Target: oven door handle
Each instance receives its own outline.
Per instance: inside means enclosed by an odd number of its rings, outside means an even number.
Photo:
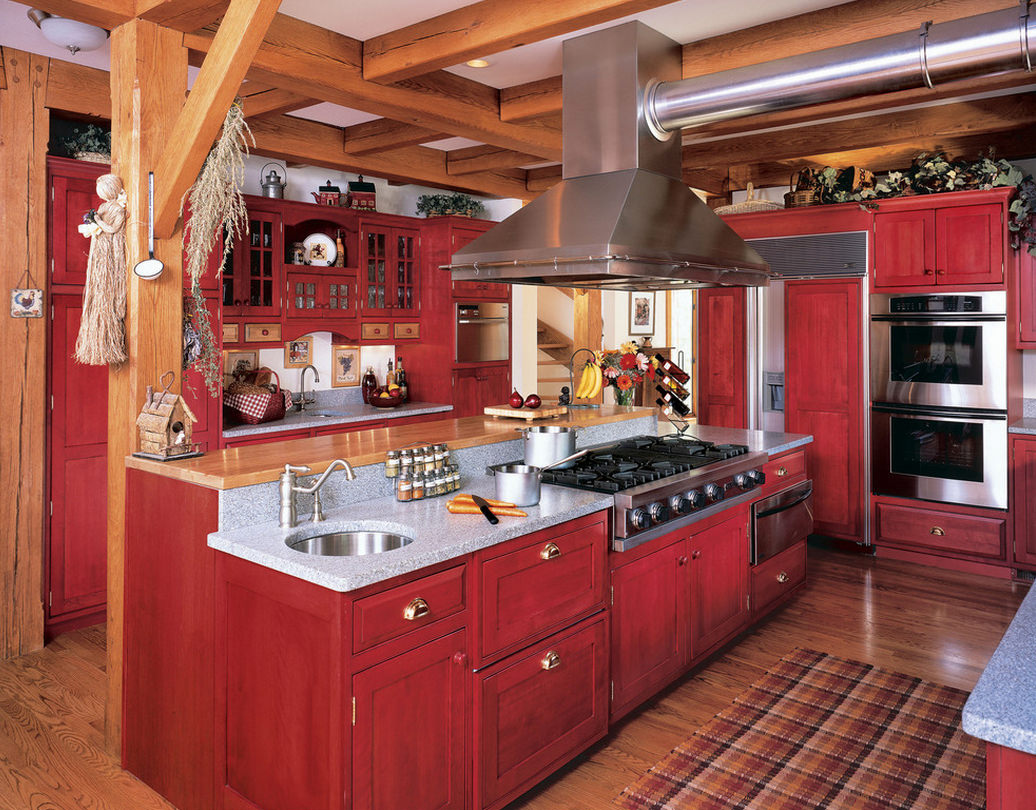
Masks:
[[[920,418],[936,418],[978,421],[986,420],[999,421],[1006,421],[1008,415],[1003,411],[979,409],[962,410],[943,407],[924,405],[895,405],[883,403],[872,403],[871,410],[875,412]]]
[[[811,487],[789,503],[754,514],[755,519],[767,517],[787,510],[801,503],[810,497],[814,493]]]

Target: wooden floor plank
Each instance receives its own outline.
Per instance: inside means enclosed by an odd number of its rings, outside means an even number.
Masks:
[[[605,740],[509,806],[507,810],[606,810],[619,792],[723,708],[795,646],[811,648],[963,689],[972,689],[1028,587],[969,574],[936,570],[908,563],[838,553],[810,547],[809,584],[798,599],[615,726]],[[41,651],[0,664],[0,810],[172,810],[172,806],[122,769],[103,747],[104,653],[103,625],[61,635]]]

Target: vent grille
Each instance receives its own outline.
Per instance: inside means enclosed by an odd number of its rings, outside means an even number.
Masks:
[[[783,279],[812,278],[863,277],[867,275],[867,231],[858,231],[745,240],[770,264],[771,271]]]

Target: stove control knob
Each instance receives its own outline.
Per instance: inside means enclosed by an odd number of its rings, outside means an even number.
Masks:
[[[684,494],[678,494],[670,497],[669,502],[671,511],[679,515],[689,513],[694,508],[691,501]]]
[[[700,509],[706,505],[707,501],[706,495],[699,490],[695,489],[689,491],[685,494],[685,498],[689,501],[692,510]]]
[[[650,517],[654,523],[662,523],[669,519],[670,515],[670,509],[668,505],[660,502],[655,502],[650,505],[649,508]]]
[[[752,469],[747,472],[746,474],[755,485],[761,485],[765,483],[766,478],[765,473],[760,470]]]
[[[752,479],[748,473],[739,473],[735,475],[733,480],[735,485],[742,490],[750,490],[754,487],[756,482]]]
[[[651,524],[651,517],[643,508],[635,508],[630,515],[630,522],[633,527],[638,530],[642,530],[648,528]]]
[[[724,489],[717,484],[709,483],[704,488],[704,492],[707,502],[715,502],[723,499],[724,495]]]

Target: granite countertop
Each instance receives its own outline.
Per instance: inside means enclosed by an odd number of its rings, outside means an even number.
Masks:
[[[294,529],[282,529],[273,521],[235,530],[214,532],[208,536],[208,545],[215,549],[339,592],[349,591],[407,573],[581,516],[609,508],[612,504],[612,496],[543,484],[540,504],[523,508],[528,514],[526,518],[502,517],[495,527],[481,515],[453,515],[445,508],[450,496],[441,496],[416,502],[400,503],[393,498],[379,498],[327,512],[327,521],[320,524],[307,523],[307,514]],[[412,543],[399,549],[366,556],[322,557],[291,550],[285,540],[345,530],[390,531],[414,538]],[[481,475],[464,479],[461,491],[494,497],[495,487],[492,477]]]
[[[746,444],[750,452],[765,452],[771,456],[777,455],[813,442],[813,436],[806,434],[798,434],[698,425],[692,425],[685,434],[718,444]]]
[[[1036,754],[1036,588],[1031,588],[963,708],[962,726],[965,732],[986,741],[1031,754]]]
[[[225,439],[231,439],[247,436],[344,424],[353,424],[371,421],[406,417],[436,413],[445,413],[453,410],[453,405],[413,401],[391,408],[378,408],[361,402],[329,405],[310,405],[307,411],[291,411],[281,420],[254,425],[240,425],[224,430],[222,434]]]
[[[1009,433],[1016,434],[1036,434],[1036,417],[1026,417],[1014,422],[1009,425]]]

